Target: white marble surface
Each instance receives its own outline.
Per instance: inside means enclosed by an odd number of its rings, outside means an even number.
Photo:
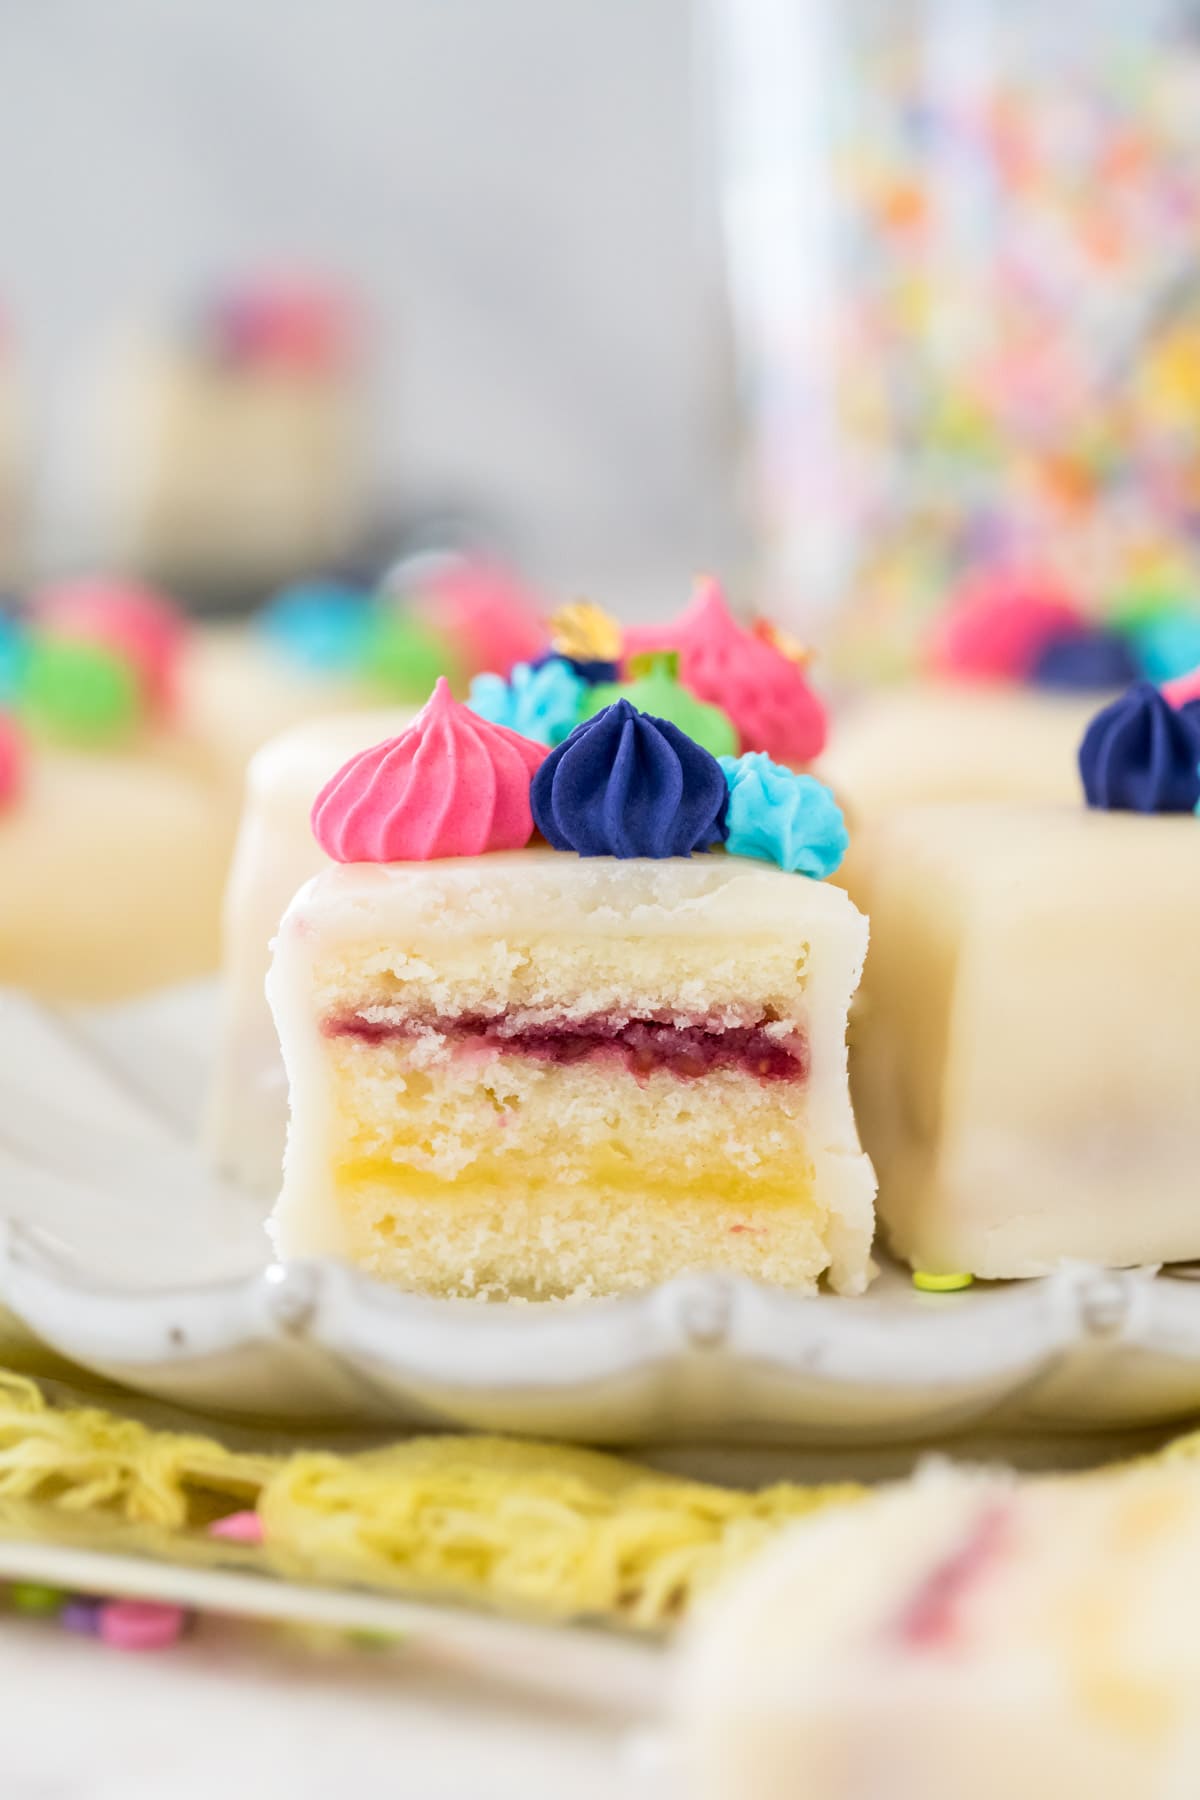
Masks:
[[[640,1792],[636,1739],[617,1721],[421,1669],[400,1652],[356,1653],[295,1648],[281,1635],[207,1619],[193,1637],[169,1651],[146,1655],[123,1654],[66,1633],[46,1620],[5,1615],[0,1630],[0,1794],[7,1800],[330,1800],[341,1793],[359,1800],[398,1795],[414,1800],[627,1800]]]

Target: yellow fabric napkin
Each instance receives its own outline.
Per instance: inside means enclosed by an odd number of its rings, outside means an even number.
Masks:
[[[21,1504],[22,1535],[43,1519],[46,1536],[87,1542],[86,1523],[112,1549],[115,1535],[121,1548],[190,1562],[238,1562],[294,1580],[461,1599],[527,1617],[595,1619],[638,1631],[661,1631],[678,1620],[697,1596],[746,1559],[783,1525],[822,1507],[854,1500],[863,1490],[849,1483],[807,1487],[781,1483],[750,1493],[663,1475],[614,1457],[564,1446],[475,1436],[427,1436],[357,1453],[305,1450],[288,1453],[228,1449],[212,1437],[159,1429],[98,1406],[54,1403],[33,1379],[0,1369],[0,1502]],[[262,1549],[226,1545],[204,1536],[211,1520],[240,1507],[256,1507],[266,1530]]]
[[[0,1535],[13,1520],[12,1532],[191,1563],[233,1563],[296,1581],[456,1599],[529,1618],[598,1620],[628,1630],[659,1633],[673,1626],[696,1600],[788,1523],[830,1505],[853,1503],[868,1490],[852,1483],[777,1484],[749,1492],[665,1475],[619,1458],[563,1445],[475,1436],[424,1436],[365,1451],[229,1448],[212,1436],[154,1427],[133,1416],[134,1400],[111,1394],[129,1413],[98,1407],[60,1384],[0,1369]],[[232,1510],[256,1507],[266,1531],[262,1548],[216,1541],[206,1535],[209,1523]],[[1200,1459],[1200,1432],[1192,1432],[1146,1461]]]

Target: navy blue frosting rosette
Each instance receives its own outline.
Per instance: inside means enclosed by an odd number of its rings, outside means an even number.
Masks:
[[[1200,704],[1174,708],[1150,682],[1139,682],[1097,714],[1088,726],[1079,751],[1079,764],[1088,804],[1095,808],[1152,813],[1182,813],[1194,811],[1200,801]]]
[[[1127,641],[1119,632],[1098,626],[1082,625],[1075,629],[1056,632],[1044,642],[1028,678],[1034,685],[1060,691],[1118,690],[1135,681],[1139,672],[1135,656]]]
[[[555,849],[591,856],[668,858],[706,849],[727,837],[728,785],[716,759],[671,722],[642,713],[623,697],[578,726],[537,768],[531,787],[531,808],[536,827]]]

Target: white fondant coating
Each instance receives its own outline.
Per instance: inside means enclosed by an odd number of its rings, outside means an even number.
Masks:
[[[1062,695],[1013,686],[925,682],[874,692],[850,704],[840,716],[819,770],[850,809],[851,824],[871,822],[902,805],[924,802],[991,801],[1075,801],[1080,792],[1076,753],[1087,724],[1108,697],[1104,695]]]
[[[223,907],[223,997],[218,1057],[210,1106],[209,1136],[218,1164],[243,1185],[262,1193],[278,1188],[286,1124],[286,1088],[276,1035],[264,991],[270,944],[290,897],[328,861],[312,836],[309,819],[313,801],[323,784],[355,753],[403,730],[415,715],[412,709],[394,708],[326,718],[293,728],[262,748],[247,770],[243,815]]]

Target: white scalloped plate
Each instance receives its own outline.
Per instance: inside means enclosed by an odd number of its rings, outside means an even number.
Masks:
[[[1178,1275],[1067,1268],[1049,1279],[920,1295],[898,1271],[886,1270],[865,1299],[802,1298],[715,1273],[684,1277],[636,1297],[542,1306],[443,1301],[387,1290],[331,1262],[271,1263],[259,1204],[210,1178],[192,1141],[207,1074],[214,1011],[212,990],[193,988],[104,1013],[54,1012],[13,993],[0,994],[0,1294],[7,1330],[30,1334],[64,1357],[147,1396],[232,1417],[363,1426],[442,1426],[554,1436],[601,1444],[881,1446],[980,1432],[1129,1430],[1183,1419],[1200,1411],[1200,1285]]]

